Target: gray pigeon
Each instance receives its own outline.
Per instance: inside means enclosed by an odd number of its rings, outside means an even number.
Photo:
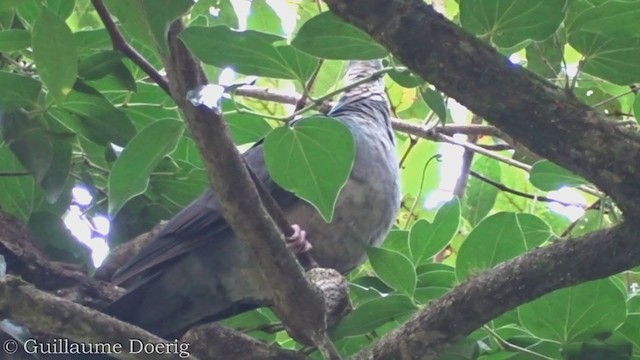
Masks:
[[[217,201],[211,191],[206,191],[203,195],[175,216],[149,245],[133,258],[114,275],[114,283],[126,284],[128,292],[106,308],[105,312],[163,337],[178,336],[193,325],[218,320],[258,307],[272,305],[272,300],[264,276],[252,261],[249,251],[242,242],[237,240],[219,212]],[[312,245],[311,254],[320,267],[333,268],[345,274],[362,263],[366,259],[365,245],[380,245],[390,229],[400,205],[398,165],[390,119],[389,106],[382,79],[379,78],[346,91],[328,115],[340,121],[350,129],[356,140],[356,154],[352,172],[338,199],[333,220],[328,225],[311,205],[276,185],[268,175],[263,156],[262,144],[258,143],[244,154],[246,161],[280,205],[290,223],[297,225],[306,232],[306,238]],[[351,83],[368,76],[381,68],[381,61],[355,61],[349,63],[346,82]]]

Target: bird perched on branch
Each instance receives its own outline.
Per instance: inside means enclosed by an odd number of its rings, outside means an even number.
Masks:
[[[114,275],[114,282],[127,284],[128,292],[105,309],[107,313],[164,337],[174,336],[197,324],[221,319],[250,309],[273,304],[263,275],[252,261],[249,250],[235,236],[220,214],[215,195],[209,190],[170,220],[150,244],[134,257]],[[305,231],[307,240],[312,244],[311,254],[320,267],[331,268],[346,273],[362,263],[366,257],[365,247],[379,245],[390,229],[400,205],[399,178],[388,101],[382,79],[378,77],[346,91],[328,115],[340,121],[350,129],[355,139],[356,151],[352,171],[338,198],[332,223],[326,223],[314,207],[274,183],[267,172],[261,142],[243,154],[247,163],[284,212],[289,222],[297,225]],[[381,61],[351,61],[346,74],[346,84],[366,78],[381,68]]]

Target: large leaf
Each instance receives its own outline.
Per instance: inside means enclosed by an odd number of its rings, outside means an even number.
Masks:
[[[485,219],[473,229],[459,249],[456,265],[456,275],[460,281],[482,270],[490,268],[540,245],[551,238],[552,233],[548,225],[541,219],[531,214],[503,212],[491,216]]]
[[[247,19],[247,29],[279,35],[285,35],[282,28],[281,20],[277,13],[269,5],[266,0],[251,0],[250,16]]]
[[[122,54],[112,50],[106,50],[95,53],[80,60],[78,71],[78,75],[85,80],[90,80],[99,79],[107,75],[115,69],[117,65],[122,64]]]
[[[563,21],[565,14],[566,0],[540,0],[536,1],[524,0],[460,0],[460,21],[465,29],[481,37],[487,38],[499,47],[508,48],[513,47],[527,40],[533,40],[542,41],[554,33]]]
[[[460,222],[460,205],[459,201],[456,197],[455,199],[442,205],[438,211],[432,223],[429,222],[425,219],[420,219],[414,223],[411,229],[409,240],[411,255],[414,264],[418,264],[434,256],[446,246],[452,240],[458,229]]]
[[[565,345],[575,341],[585,340],[596,334],[612,331],[625,321],[626,313],[625,295],[610,279],[602,279],[555,291],[518,308],[518,316],[522,325],[529,331],[537,337],[556,341]]]
[[[51,11],[44,7],[34,25],[33,31],[32,42],[33,54],[38,73],[54,98],[59,102],[71,91],[76,80],[78,65],[75,44],[73,34],[64,21]]]
[[[237,71],[244,74],[286,79],[299,79],[304,80],[309,77],[317,65],[317,60],[312,57],[284,44],[285,38],[276,35],[249,30],[240,32],[221,25],[213,27],[204,27],[192,26],[183,31],[180,36],[192,53],[205,63],[219,67],[231,66]]]
[[[146,13],[144,0],[106,0],[104,2],[111,14],[118,18],[121,27],[125,30],[126,34],[141,43],[152,46],[152,49],[157,47],[156,38],[153,33]]]
[[[69,94],[62,105],[62,109],[66,110],[78,116],[63,116],[57,112],[53,111],[52,114],[60,121],[70,128],[80,133],[95,142],[104,145],[111,143],[121,146],[125,146],[129,140],[136,132],[135,128],[125,113],[118,109],[99,93],[92,89],[84,87],[76,87],[76,89]]]
[[[4,1],[0,2],[0,10],[2,10],[9,9],[13,7],[18,6],[24,3],[29,0],[2,0]]]
[[[417,308],[410,298],[404,295],[389,295],[389,296],[377,298],[365,303],[357,308],[336,326],[330,333],[332,338],[337,339],[349,336],[363,335],[371,332],[394,319],[398,319],[409,315],[414,312]]]
[[[587,183],[584,179],[557,165],[547,160],[543,160],[534,164],[530,172],[530,180],[533,185],[544,191],[551,191],[556,190],[564,186],[579,186]]]
[[[44,177],[51,164],[52,156],[52,144],[47,133],[47,129],[41,118],[29,118],[22,112],[15,111],[10,113],[3,114],[0,126],[3,139],[8,145],[11,150],[29,172],[33,175],[37,182],[40,182]]]
[[[494,206],[498,193],[498,189],[490,184],[475,177],[471,177],[468,182],[462,210],[462,215],[470,224],[474,226],[480,222],[484,217],[488,215],[491,210]],[[480,157],[475,160],[472,165],[472,170],[485,177],[499,183],[502,177],[500,164],[496,160],[486,157]]]
[[[184,129],[183,122],[172,120],[162,120],[151,124],[146,127],[130,141],[114,164],[109,177],[109,214],[113,218],[127,201],[135,196],[143,193],[148,186],[150,174],[162,159],[166,155],[173,151]]]
[[[0,71],[0,108],[4,112],[14,110],[21,107],[31,106],[37,103],[37,99],[41,89],[41,83],[31,77]]]
[[[34,212],[31,216],[28,223],[29,228],[36,236],[40,244],[46,252],[49,259],[56,261],[60,261],[74,263],[88,263],[91,251],[87,246],[77,241],[65,225],[61,217],[48,212]]]
[[[2,176],[0,179],[0,208],[4,211],[12,214],[21,220],[26,222],[30,217],[34,202],[34,191],[35,183],[33,177],[29,176]],[[0,172],[8,174],[15,174],[24,173],[25,169],[18,159],[5,144],[0,147]]]
[[[581,30],[609,35],[640,36],[640,29],[634,25],[640,17],[640,2],[636,1],[608,1],[606,2],[585,10],[576,17],[571,24],[571,31],[577,31]]]
[[[370,247],[366,249],[370,264],[378,276],[384,283],[397,290],[411,297],[415,290],[417,278],[415,268],[409,259],[400,253],[387,249]]]
[[[330,12],[324,12],[312,18],[305,22],[292,42],[293,46],[312,55],[322,58],[340,60],[369,60],[381,58],[387,56],[387,50],[383,47],[371,39],[368,34],[357,28],[345,22]]]
[[[314,116],[297,121],[293,126],[283,126],[275,129],[266,137],[264,142],[265,160],[269,173],[277,184],[308,201],[316,207],[327,222],[331,222],[338,194],[346,182],[350,174],[355,154],[355,141],[349,129],[342,123],[332,118],[320,116]]]
[[[144,8],[151,32],[155,39],[158,46],[162,53],[168,53],[167,35],[170,24],[187,11],[195,3],[191,0],[143,0]]]
[[[10,29],[8,30],[0,31],[0,52],[8,52],[25,49],[31,45],[31,37],[29,32],[24,30],[16,29]]]
[[[640,81],[640,62],[636,60],[640,57],[640,37],[630,37],[620,36],[612,37],[584,31],[570,35],[568,40],[570,45],[584,55],[580,69],[587,73],[601,78],[616,84],[625,85]]]

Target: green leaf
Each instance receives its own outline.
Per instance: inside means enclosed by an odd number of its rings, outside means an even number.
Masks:
[[[477,225],[491,210],[494,206],[498,193],[498,189],[490,184],[475,177],[470,177],[465,196],[462,212],[463,217],[473,226]],[[475,160],[472,165],[472,170],[483,176],[496,182],[500,183],[501,179],[501,168],[499,163],[495,160],[485,157],[480,157]]]
[[[193,54],[205,63],[218,67],[232,66],[236,71],[244,74],[286,79],[298,79],[305,80],[313,71],[317,65],[317,60],[312,57],[294,49],[288,45],[284,45],[285,38],[275,35],[249,30],[240,32],[232,30],[225,26],[205,27],[192,26],[184,30],[179,36]]]
[[[63,20],[46,8],[43,8],[33,27],[32,42],[33,54],[38,73],[54,98],[59,102],[71,91],[76,80],[77,72],[77,57],[73,34]]]
[[[432,223],[430,223],[425,219],[420,219],[414,223],[411,229],[409,240],[411,255],[414,264],[418,264],[434,256],[444,248],[451,241],[458,230],[460,223],[460,202],[456,197],[455,199],[442,205],[438,211]]]
[[[316,207],[327,222],[331,221],[338,195],[350,175],[355,155],[355,141],[349,129],[342,123],[332,118],[320,116],[312,116],[298,121],[292,126],[282,126],[273,130],[265,139],[264,144],[265,159],[268,171],[277,184],[306,200]]]
[[[413,88],[421,85],[425,82],[422,78],[410,71],[407,69],[403,71],[393,70],[388,73],[389,77],[395,82],[401,86],[407,88]],[[390,65],[385,62],[385,66]]]
[[[486,218],[471,231],[459,250],[456,263],[456,275],[458,279],[462,280],[482,270],[490,268],[540,245],[551,238],[552,234],[550,227],[541,219],[531,214],[501,212]]]
[[[433,90],[427,87],[421,94],[423,99],[426,103],[439,118],[442,123],[445,123],[447,119],[447,110],[446,105],[442,96],[440,92]]]
[[[75,7],[76,0],[46,0],[46,7],[50,10],[60,18],[66,20],[72,14]]]
[[[114,16],[118,18],[120,26],[125,30],[125,33],[142,44],[151,45],[151,49],[156,49],[157,45],[156,38],[153,33],[145,9],[145,0],[106,0],[104,2],[110,13]]]
[[[26,49],[31,45],[31,36],[29,32],[25,30],[15,29],[10,29],[8,30],[0,31],[0,52],[9,52]]]
[[[224,113],[224,120],[228,123],[234,142],[238,145],[255,142],[264,137],[273,129],[265,119],[255,115],[233,112],[233,113]]]
[[[59,261],[71,263],[88,263],[90,258],[91,250],[88,246],[81,243],[75,239],[64,223],[60,216],[47,212],[34,212],[31,216],[28,223],[29,229],[36,235],[35,237],[46,252],[48,258],[54,261]]]
[[[122,64],[122,57],[121,53],[111,50],[106,50],[95,53],[80,60],[78,70],[78,75],[85,80],[94,80],[104,77],[113,71],[117,65]]]
[[[488,39],[499,47],[506,48],[511,48],[527,40],[541,41],[552,35],[557,30],[564,19],[567,0],[540,0],[536,1],[524,0],[460,0],[460,20],[463,28],[480,37]]]
[[[41,83],[31,77],[0,71],[0,107],[3,112],[17,109],[21,107],[28,107],[37,104],[37,100],[41,90]]]
[[[183,161],[177,161],[180,166],[180,170],[176,171],[174,175],[155,176],[150,179],[150,185],[169,205],[177,211],[181,210],[202,194],[204,190],[208,187],[209,183],[206,173],[201,169],[194,166]]]
[[[168,54],[167,33],[168,33],[169,25],[183,14],[189,10],[194,3],[192,0],[144,0],[143,4],[146,17],[151,31],[158,47],[163,54]]]
[[[147,188],[150,174],[163,158],[174,150],[184,130],[183,122],[172,120],[161,120],[147,126],[129,142],[115,162],[109,177],[109,216],[114,217],[127,201],[136,196],[143,193]]]
[[[563,44],[559,42],[556,36],[550,36],[549,38],[541,42],[533,42],[526,48],[527,68],[528,69],[548,79],[555,79],[560,71],[563,58]]]
[[[250,15],[247,19],[247,29],[279,35],[285,35],[282,26],[280,17],[277,14],[265,0],[252,0],[250,11]]]
[[[71,169],[72,148],[70,143],[64,139],[55,139],[51,139],[51,165],[47,170],[39,184],[45,190],[47,201],[50,203],[55,203],[65,189],[67,180]]]
[[[367,247],[367,253],[370,264],[380,279],[389,286],[411,297],[415,290],[417,278],[414,266],[408,258],[400,253],[387,249],[381,248]]]
[[[577,341],[585,340],[599,333],[611,332],[625,320],[626,312],[625,296],[610,279],[602,279],[555,291],[518,308],[518,316],[522,325],[529,331],[537,337],[556,341],[564,345]]]
[[[571,31],[585,31],[610,35],[640,36],[640,31],[634,24],[640,17],[640,2],[634,1],[608,1],[593,7],[582,12],[575,18],[571,25]]]
[[[573,187],[585,184],[587,184],[587,181],[565,169],[547,160],[542,160],[534,164],[530,172],[530,182],[539,189],[545,191],[551,191],[556,190],[564,186],[568,186]]]
[[[12,8],[20,5],[26,2],[28,0],[2,0],[4,1],[0,2],[0,10],[3,10]]]
[[[24,222],[28,220],[32,211],[34,203],[34,190],[35,184],[33,176],[4,176],[0,177],[0,208],[4,211],[12,214]],[[25,172],[25,169],[18,159],[5,144],[0,147],[0,172],[12,174]]]
[[[56,119],[60,121],[68,127],[82,134],[98,144],[105,145],[109,143],[113,143],[124,147],[136,132],[135,128],[125,113],[118,109],[114,106],[98,92],[88,87],[76,87],[66,98],[61,108],[68,111],[77,116],[63,116],[54,109],[52,112]]]
[[[418,277],[418,288],[433,287],[441,287],[450,289],[455,285],[456,281],[455,270],[453,267],[439,263],[427,263],[419,266],[416,270]]]
[[[568,40],[569,44],[586,57],[582,60],[580,70],[619,85],[626,85],[640,81],[640,63],[636,59],[640,58],[640,37],[629,37],[621,36],[611,37],[583,31],[570,35]]]
[[[41,181],[47,172],[51,164],[52,156],[52,145],[43,122],[38,118],[29,118],[21,112],[4,113],[0,125],[3,138],[11,150],[29,172],[33,175],[37,182]]]
[[[410,298],[404,295],[399,295],[395,294],[384,297],[377,298],[367,302],[357,308],[352,312],[335,327],[330,332],[332,339],[339,339],[344,337],[368,334],[377,328],[393,320],[407,316],[414,312],[417,308]]]
[[[640,123],[640,96],[636,95],[633,105],[633,112],[637,122]]]
[[[322,58],[340,60],[370,60],[382,58],[387,56],[387,50],[370,38],[370,36],[361,30],[345,22],[330,12],[324,12],[305,22],[292,42],[293,46],[309,54]]]

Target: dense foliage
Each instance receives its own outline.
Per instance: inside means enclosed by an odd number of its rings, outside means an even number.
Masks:
[[[91,264],[89,253],[64,226],[63,217],[73,202],[72,189],[80,185],[92,193],[92,203],[81,207],[88,220],[101,214],[111,218],[110,246],[117,246],[177,213],[209,185],[200,156],[184,125],[177,107],[165,91],[128,58],[113,49],[111,39],[89,0],[5,0],[0,5],[0,101],[2,142],[0,148],[0,207],[28,224],[53,260]],[[610,226],[620,221],[617,207],[583,179],[501,138],[484,134],[470,139],[487,152],[473,156],[473,164],[460,175],[469,181],[452,200],[438,205],[436,194],[453,194],[461,155],[451,145],[396,132],[402,176],[403,207],[395,226],[380,249],[369,249],[369,262],[349,275],[354,311],[330,332],[342,354],[352,354],[405,321],[412,314],[465,279],[534,248]],[[202,63],[211,82],[243,83],[245,76],[258,76],[255,86],[324,101],[340,85],[345,60],[385,58],[387,88],[396,120],[439,127],[470,124],[473,116],[418,77],[408,72],[369,36],[326,11],[323,4],[305,0],[271,7],[263,0],[252,0],[247,18],[227,0],[110,0],[104,1],[129,43],[159,70],[168,51],[165,39],[169,22],[183,16],[188,27],[179,37]],[[635,126],[640,106],[633,84],[640,81],[640,36],[636,25],[640,7],[639,0],[448,0],[444,5],[446,17],[500,50],[516,66],[522,66],[560,86],[624,126]],[[509,312],[469,336],[445,356],[452,359],[562,358],[571,359],[634,358],[640,355],[640,304],[634,295],[635,277],[632,272],[559,290]],[[258,100],[231,87],[220,105],[236,144],[242,149],[267,135],[266,158],[275,181],[313,203],[326,219],[331,218],[335,199],[350,170],[353,154],[351,134],[340,124],[323,119],[314,108],[305,113],[317,115],[292,128],[281,125],[292,116],[294,102]],[[277,320],[269,310],[261,309],[223,321],[239,329],[254,329]],[[254,330],[249,334],[291,348],[300,346],[283,332],[272,334]],[[227,66],[237,71],[236,79],[229,81]],[[570,193],[557,203],[548,198]]]

